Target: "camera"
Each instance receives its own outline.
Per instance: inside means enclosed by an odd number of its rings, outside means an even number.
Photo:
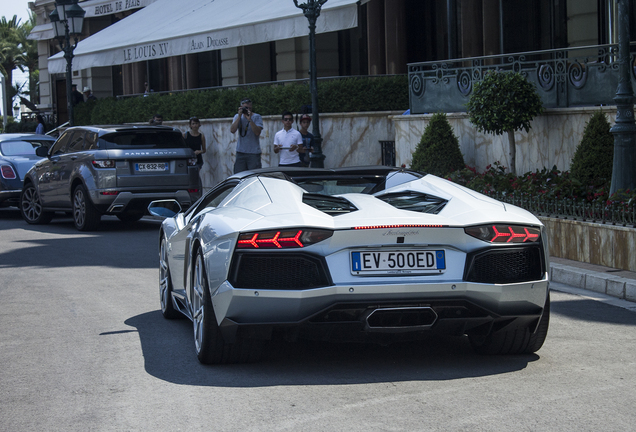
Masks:
[[[247,115],[248,115],[248,108],[244,107],[242,107],[241,110],[242,114]]]

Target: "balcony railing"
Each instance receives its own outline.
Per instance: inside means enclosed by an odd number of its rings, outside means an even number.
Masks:
[[[583,47],[529,52],[409,64],[409,79],[410,107],[412,115],[439,112],[465,112],[467,103],[475,83],[481,81],[486,74],[492,70],[519,72],[535,85],[546,108],[583,106],[612,105],[619,79],[618,60],[618,45],[598,45]],[[636,87],[636,72],[634,68],[634,49],[636,43],[632,41],[631,48],[632,81]]]
[[[614,202],[610,204],[599,202],[589,203],[583,200],[545,198],[541,196],[529,196],[525,194],[514,194],[494,193],[493,198],[525,209],[538,216],[550,217],[629,227],[636,227],[636,203],[626,203]]]

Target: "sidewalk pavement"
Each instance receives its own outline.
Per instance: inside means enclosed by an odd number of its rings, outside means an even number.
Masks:
[[[636,302],[636,272],[621,270],[555,257],[550,257],[550,281],[557,286],[561,284],[614,297],[632,302]],[[561,290],[555,286],[554,288]]]

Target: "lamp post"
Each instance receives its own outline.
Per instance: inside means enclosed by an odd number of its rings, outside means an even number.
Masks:
[[[82,31],[83,23],[85,12],[78,4],[78,0],[57,0],[55,3],[56,8],[50,13],[49,18],[53,25],[55,36],[59,43],[67,62],[66,79],[67,108],[70,126],[74,126],[74,119],[72,93],[71,89],[72,83],[72,67],[73,51],[77,47],[78,37]],[[71,44],[71,37],[75,40]]]
[[[316,47],[315,38],[316,21],[320,14],[321,7],[328,0],[308,0],[304,3],[299,5],[298,0],[294,0],[295,6],[303,10],[303,13],[309,22],[309,31],[310,77],[310,88],[312,100],[312,118],[313,128],[312,133],[314,136],[314,145],[311,160],[311,167],[320,168],[324,168],[324,162],[325,156],[322,152],[321,146],[322,142],[319,125],[319,115],[317,89]]]
[[[617,107],[616,124],[610,129],[614,136],[614,146],[613,167],[610,191],[611,195],[619,190],[636,189],[636,125],[634,117],[634,99],[631,78],[633,67],[630,54],[630,0],[618,0],[619,61],[619,82],[614,100]]]

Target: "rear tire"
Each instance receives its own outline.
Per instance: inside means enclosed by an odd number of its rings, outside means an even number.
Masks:
[[[48,212],[43,210],[39,194],[35,185],[30,182],[24,185],[22,193],[20,197],[20,211],[23,219],[30,224],[46,224],[50,222],[54,216],[54,212]]]
[[[529,328],[523,327],[491,333],[485,336],[469,335],[469,340],[474,350],[480,354],[493,355],[520,354],[529,354],[538,351],[542,346],[547,336],[550,316],[550,297],[548,292],[544,309],[535,333],[531,333]]]
[[[100,223],[101,215],[92,203],[84,186],[82,185],[77,185],[73,191],[72,202],[73,214],[73,218],[76,229],[80,231],[91,231],[97,229]]]
[[[217,322],[211,300],[204,263],[203,255],[200,250],[197,254],[192,277],[192,299],[193,319],[195,347],[199,361],[204,364],[214,364],[241,363],[257,361],[260,357],[263,341],[248,339],[242,339],[237,336],[237,340],[231,344],[225,342]]]
[[[159,285],[160,293],[160,303],[163,316],[167,319],[174,319],[182,316],[181,313],[176,310],[173,303],[172,294],[173,287],[171,282],[169,266],[167,256],[167,241],[164,236],[161,241],[160,252]]]

